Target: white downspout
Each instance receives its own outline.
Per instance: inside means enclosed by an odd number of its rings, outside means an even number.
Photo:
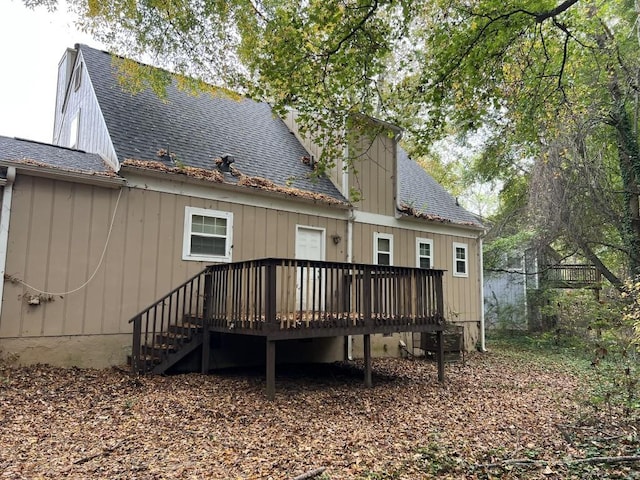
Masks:
[[[480,352],[486,352],[485,335],[485,323],[484,300],[484,276],[483,253],[483,241],[482,237],[479,237],[479,263],[480,285]]]
[[[347,225],[347,254],[346,259],[347,263],[353,263],[353,224],[355,216],[353,208],[350,209]],[[350,200],[349,197],[349,173],[344,163],[342,166],[342,192],[345,197]],[[347,356],[348,360],[353,360],[353,336],[350,334],[347,338]],[[349,153],[348,144],[345,143],[343,158],[343,162],[347,161]]]
[[[8,244],[8,238],[12,196],[13,188],[13,184],[15,180],[16,172],[15,167],[8,167],[6,179],[6,183],[3,189],[2,206],[0,214],[0,320],[2,311],[4,284],[4,278],[6,267]]]
[[[351,209],[347,223],[347,263],[353,263],[353,227],[355,216],[354,211],[355,210]],[[353,336],[349,335],[347,338],[347,354],[348,360],[353,360]]]

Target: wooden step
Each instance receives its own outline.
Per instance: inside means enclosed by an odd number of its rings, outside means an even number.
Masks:
[[[196,323],[186,322],[181,324],[171,325],[168,328],[168,332],[166,333],[173,334],[178,334],[187,336],[192,337],[193,335],[202,331],[202,325]]]
[[[196,330],[190,332],[172,332],[172,331],[156,334],[156,344],[169,344],[180,345],[189,342],[193,336],[188,333],[195,333],[198,331]]]

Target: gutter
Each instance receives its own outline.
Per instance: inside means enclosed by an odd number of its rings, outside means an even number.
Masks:
[[[126,180],[116,175],[103,175],[98,173],[94,174],[71,170],[59,169],[55,167],[38,166],[12,161],[0,161],[0,166],[4,166],[26,175],[37,177],[48,178],[56,180],[69,181],[85,184],[113,188],[120,188],[126,184]]]
[[[2,311],[4,284],[4,277],[6,269],[7,254],[8,248],[8,238],[11,207],[13,189],[13,185],[16,175],[16,167],[7,167],[6,181],[3,187],[2,204],[2,208],[0,212],[0,298],[0,321]]]

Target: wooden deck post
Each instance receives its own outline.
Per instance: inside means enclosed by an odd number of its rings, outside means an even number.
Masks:
[[[275,400],[275,369],[276,347],[276,341],[272,340],[267,337],[266,344],[266,394],[268,400]]]
[[[437,330],[437,359],[438,381],[443,384],[445,379],[444,364],[444,355],[445,357],[444,348],[444,330]]]
[[[209,270],[204,277],[204,297],[202,319],[202,342],[201,373],[204,374],[208,373],[210,360],[210,330],[212,314],[213,294],[213,283],[212,274]]]
[[[364,334],[364,353],[365,383],[365,387],[372,387],[372,379],[371,356],[371,339],[369,334]]]
[[[210,333],[209,326],[207,321],[205,321],[203,326],[202,339],[202,347],[201,370],[201,374],[207,374],[209,370],[210,356]]]
[[[137,374],[141,373],[141,343],[142,319],[141,315],[137,315],[134,319],[133,334],[132,357],[132,365],[133,373]]]

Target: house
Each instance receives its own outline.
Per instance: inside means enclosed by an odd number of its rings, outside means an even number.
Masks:
[[[132,351],[132,333],[145,328],[140,313],[145,307],[186,309],[186,294],[177,289],[180,306],[164,295],[205,269],[209,288],[223,303],[237,301],[239,309],[257,321],[275,313],[273,304],[248,304],[251,295],[265,297],[264,284],[285,263],[246,263],[247,276],[226,290],[242,267],[228,266],[256,259],[298,259],[308,263],[288,263],[287,275],[268,295],[291,295],[294,326],[305,321],[306,312],[327,309],[341,291],[341,309],[357,304],[371,310],[373,301],[392,305],[397,313],[408,304],[406,313],[375,317],[377,329],[355,330],[335,326],[349,318],[356,326],[363,316],[332,318],[337,323],[323,335],[283,340],[277,358],[331,361],[368,354],[398,355],[400,340],[411,349],[420,331],[441,330],[441,318],[464,326],[465,348],[473,349],[481,333],[482,309],[481,225],[400,148],[398,128],[372,119],[379,133],[349,146],[360,160],[357,177],[343,168],[343,159],[336,159],[336,168],[314,180],[311,174],[321,148],[297,130],[293,111],[284,120],[276,117],[268,105],[215,90],[193,93],[180,77],[174,77],[162,98],[146,88],[134,94],[120,87],[119,59],[84,45],[66,51],[59,65],[53,146],[0,136],[0,187],[3,191],[0,224],[0,270],[4,275],[0,307],[0,349],[3,355],[17,355],[21,362],[100,367],[124,363]],[[212,368],[252,358],[264,359],[264,342],[230,319],[207,346],[217,353],[206,359]],[[405,327],[398,317],[416,319],[416,306],[428,301],[438,308],[437,323]],[[381,289],[368,301],[369,287],[355,291],[365,280]],[[355,186],[361,191],[360,201],[350,202],[348,193]],[[440,304],[419,287],[423,280]],[[335,262],[343,267],[327,267],[317,262]],[[369,321],[379,314],[368,311]]]
[[[492,260],[492,265],[484,271],[484,283],[485,324],[487,329],[542,331],[550,329],[555,321],[553,316],[546,315],[541,311],[544,306],[549,304],[550,300],[547,292],[556,289],[592,289],[597,300],[603,283],[601,274],[594,265],[575,255],[568,257],[562,255],[549,246],[543,247],[515,248],[510,252]]]

